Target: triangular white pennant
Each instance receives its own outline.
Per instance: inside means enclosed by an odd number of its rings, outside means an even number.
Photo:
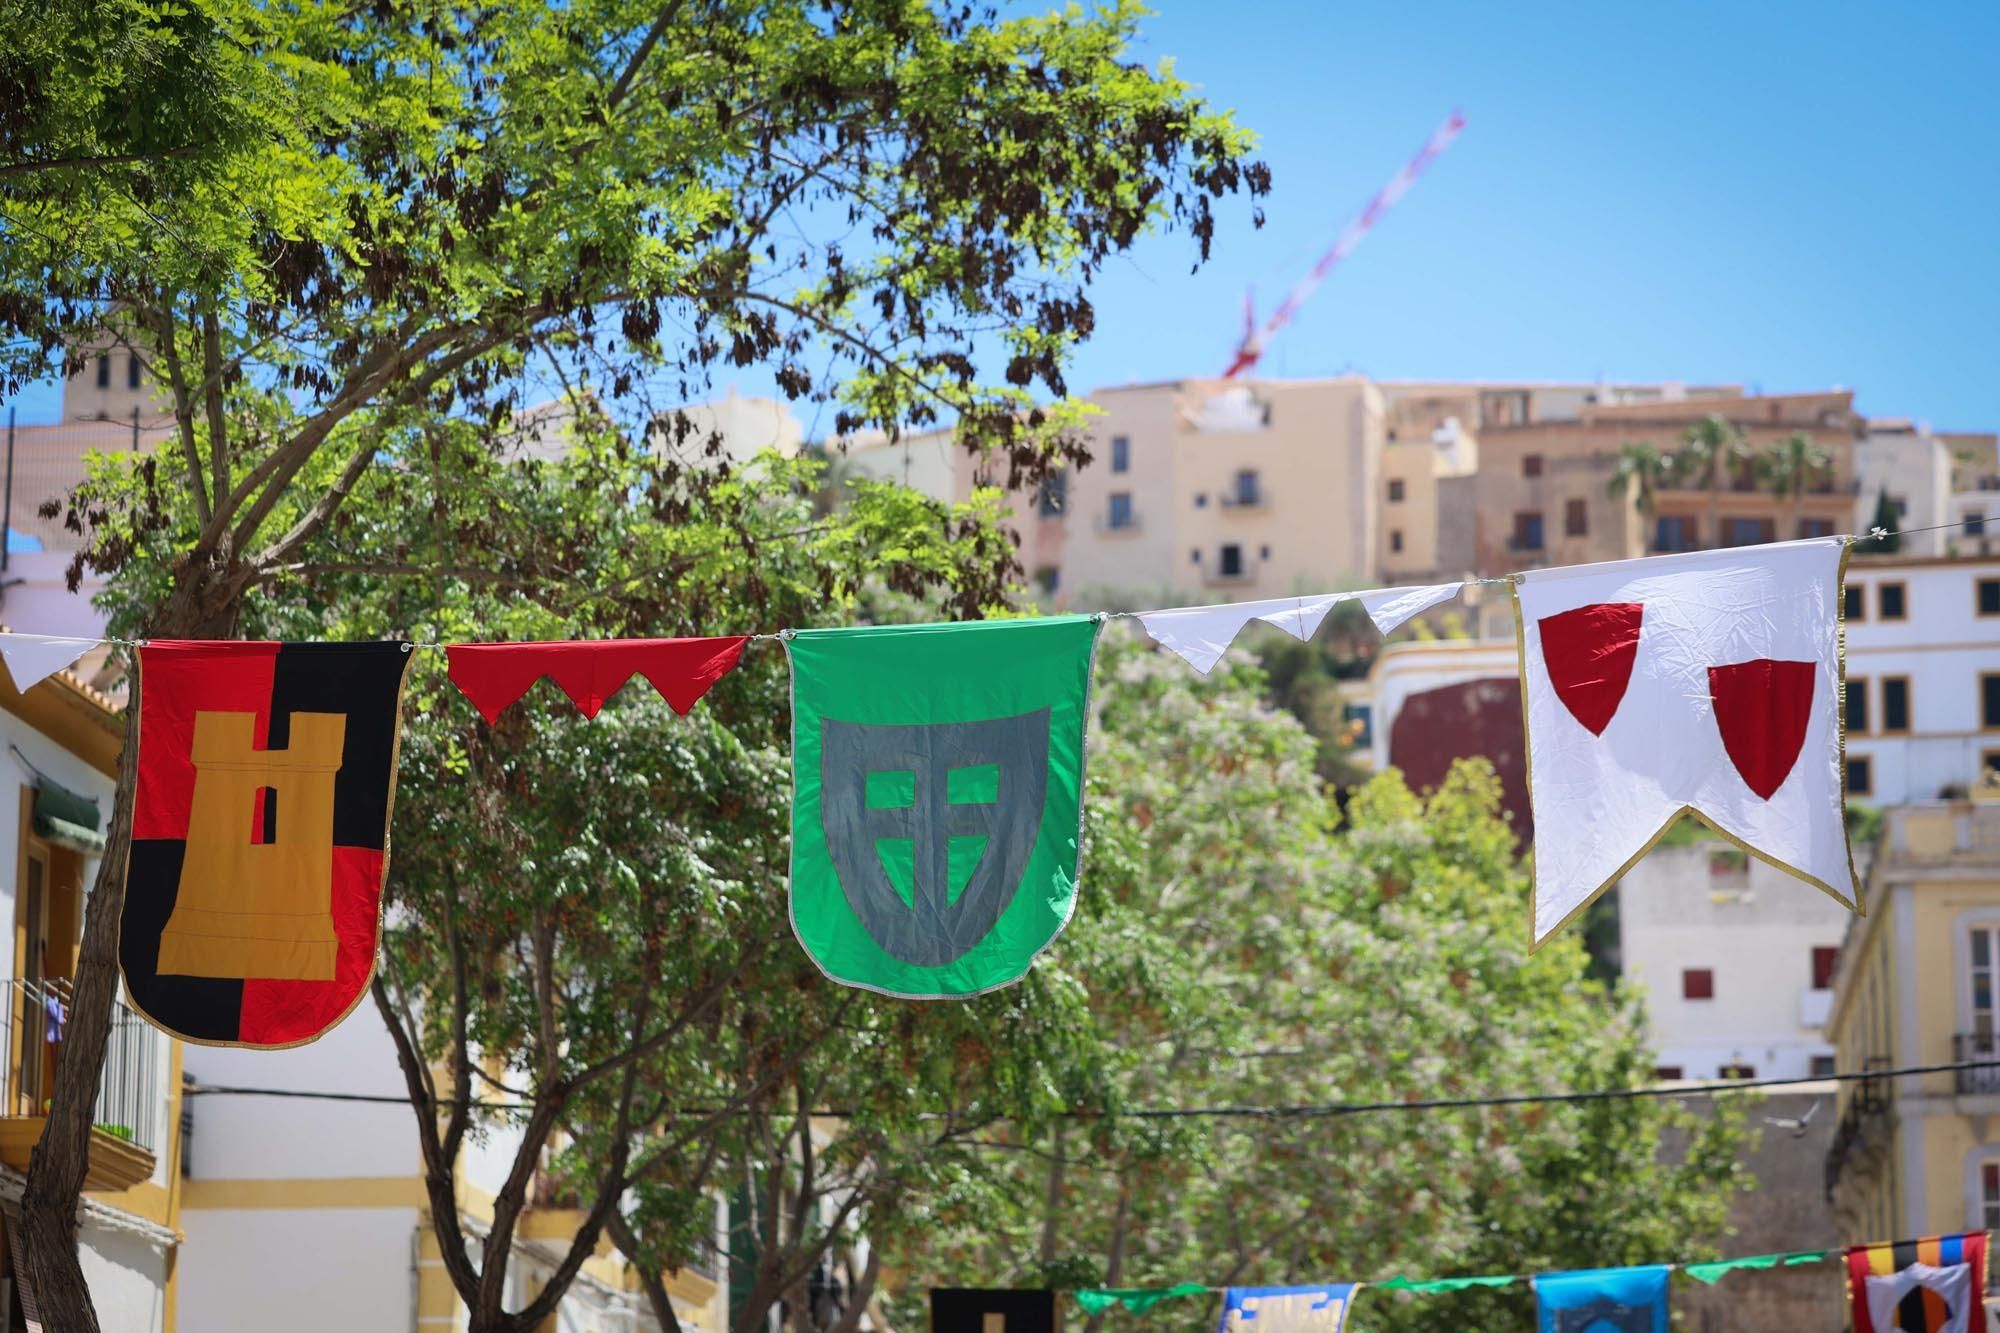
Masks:
[[[1855,907],[1857,898],[1844,821],[1839,623],[1843,545],[1837,538],[1532,571],[1521,575],[1516,592],[1535,839],[1532,935],[1538,945],[1625,873],[1685,813],[1695,813],[1734,844]]]
[[[1339,593],[1267,599],[1210,606],[1175,608],[1136,613],[1149,636],[1184,659],[1199,672],[1205,675],[1215,666],[1238,633],[1250,620],[1260,620],[1278,627],[1303,642],[1311,638],[1334,605],[1357,594]]]
[[[1357,594],[1380,633],[1386,636],[1418,614],[1458,595],[1463,587],[1462,581],[1442,584],[1378,590]]]
[[[23,693],[45,678],[72,665],[84,654],[105,641],[98,639],[29,635],[14,633],[0,633],[0,654],[17,691]]]

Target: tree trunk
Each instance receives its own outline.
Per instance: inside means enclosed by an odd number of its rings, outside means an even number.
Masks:
[[[43,1134],[32,1152],[23,1195],[21,1225],[22,1259],[48,1333],[99,1333],[99,1324],[79,1262],[77,1213],[88,1164],[89,1143],[114,1002],[120,985],[117,948],[132,824],[137,760],[137,688],[135,676],[105,852],[86,906],[62,1048]],[[226,578],[176,587],[147,633],[158,635],[233,637],[245,579]]]

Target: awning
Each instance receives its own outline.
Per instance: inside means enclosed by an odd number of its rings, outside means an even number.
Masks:
[[[34,832],[50,842],[88,855],[102,855],[107,840],[101,831],[102,817],[96,800],[71,790],[39,774],[35,788],[32,819]]]

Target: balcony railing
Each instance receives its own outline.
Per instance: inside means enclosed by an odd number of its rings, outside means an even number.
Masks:
[[[1824,1162],[1824,1187],[1827,1198],[1831,1201],[1840,1176],[1851,1158],[1862,1145],[1874,1123],[1888,1108],[1890,1082],[1886,1076],[1863,1078],[1854,1084]],[[1871,1057],[1863,1063],[1863,1074],[1889,1069],[1891,1063],[1887,1057]]]
[[[1958,1033],[1954,1038],[1954,1063],[2000,1060],[2000,1035],[1988,1033]],[[2000,1094],[2000,1066],[1989,1068],[1962,1069],[1955,1071],[1956,1090],[1959,1094],[1974,1095]]]
[[[43,1119],[53,1093],[56,1064],[62,1052],[70,1010],[70,981],[63,979],[33,981],[16,979],[7,983],[10,1002],[11,1039],[7,1062],[0,1070],[0,1111],[8,1119]],[[99,1132],[150,1155],[159,1152],[158,1109],[162,1094],[157,1032],[126,1005],[114,1002],[93,1122]]]

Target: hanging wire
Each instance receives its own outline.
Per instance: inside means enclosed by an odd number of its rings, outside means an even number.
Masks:
[[[1077,1109],[1056,1113],[1063,1118],[1089,1120],[1112,1119],[1239,1119],[1290,1120],[1338,1118],[1366,1114],[1593,1103],[1613,1101],[1718,1096],[1763,1089],[1877,1080],[1920,1075],[2000,1068],[2000,1058],[1801,1077],[1731,1080],[1675,1085],[1658,1084],[1637,1088],[1270,1106],[1141,1107],[1117,1112]],[[409,1096],[223,1085],[193,1084],[183,1090],[189,1096],[254,1096],[363,1104],[410,1105]],[[474,1101],[467,1105],[480,1111],[521,1111],[533,1109],[534,1103]],[[732,1114],[726,1110],[693,1108],[669,1112],[666,1118],[704,1118]],[[809,1114],[829,1119],[853,1119],[856,1113],[845,1108],[820,1108]],[[451,1099],[439,1099],[437,1106],[456,1105]]]

